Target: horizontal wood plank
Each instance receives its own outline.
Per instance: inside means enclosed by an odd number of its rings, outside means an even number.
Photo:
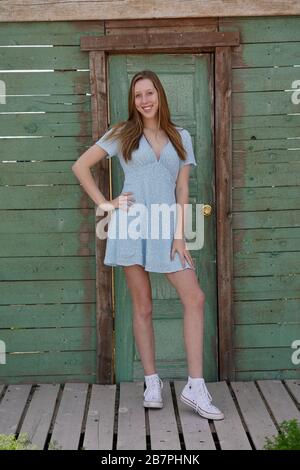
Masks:
[[[129,30],[148,29],[155,28],[165,32],[169,28],[175,30],[178,28],[183,28],[187,31],[193,30],[189,28],[197,28],[197,30],[204,30],[216,31],[218,27],[218,18],[208,17],[203,18],[199,17],[192,18],[186,17],[182,17],[180,18],[172,18],[171,20],[168,18],[140,18],[128,19],[106,20],[105,23],[105,29],[106,33],[110,34],[117,31],[122,35],[122,29],[125,35]]]
[[[233,119],[240,116],[264,116],[271,115],[290,114],[297,111],[297,105],[292,100],[295,89],[292,88],[292,82],[291,80],[285,84],[292,89],[285,91],[272,91],[264,92],[262,91],[233,93],[232,100],[232,107]]]
[[[263,211],[286,210],[299,209],[300,190],[300,186],[285,186],[285,183],[282,179],[280,187],[273,184],[271,187],[266,187],[262,188],[258,187],[254,188],[238,188],[234,189],[232,198],[233,200],[233,210],[238,212],[245,211]],[[299,182],[300,180],[300,173],[299,175]]]
[[[62,21],[112,19],[124,18],[128,19],[143,18],[173,18],[196,17],[225,17],[244,16],[246,11],[248,16],[276,15],[281,16],[300,14],[300,9],[298,3],[291,0],[275,0],[271,2],[264,0],[247,1],[242,2],[238,1],[231,3],[229,9],[227,1],[222,0],[213,0],[209,4],[204,0],[188,0],[188,9],[186,3],[179,0],[173,0],[171,4],[166,0],[144,0],[142,4],[137,0],[120,0],[116,2],[108,2],[101,0],[80,2],[76,0],[70,1],[61,8],[61,0],[47,0],[42,5],[32,0],[21,0],[14,3],[4,0],[1,6],[1,21]],[[44,7],[47,2],[47,8]]]
[[[31,211],[17,210],[10,211],[0,210],[1,223],[0,228],[0,233],[4,234],[17,233],[32,233],[36,234],[45,233],[74,233],[74,232],[82,234],[88,232],[95,233],[95,212],[93,208],[85,208],[80,211],[76,209],[36,209]]]
[[[275,161],[265,162],[255,161],[254,156],[252,160],[241,155],[237,158],[234,158],[233,172],[234,186],[235,188],[242,187],[250,188],[268,186],[272,187],[280,186],[291,187],[300,185],[299,163],[293,161],[293,158],[297,158],[297,153],[287,152],[277,152],[281,154],[281,160],[280,164]],[[270,157],[274,156],[274,160],[276,159],[277,155],[271,153]],[[292,161],[289,161],[290,156]]]
[[[12,353],[33,352],[39,353],[51,351],[94,351],[96,348],[96,329],[93,327],[84,327],[75,328],[61,327],[59,328],[45,328],[41,329],[35,328],[28,328],[24,329],[20,328],[15,328],[8,330],[0,330],[1,338],[6,343],[6,354]]]
[[[233,140],[248,140],[280,138],[286,139],[291,138],[299,138],[300,114],[284,115],[256,116],[246,116],[236,117],[233,121]]]
[[[77,21],[42,21],[41,18],[36,22],[25,22],[21,21],[13,22],[5,22],[1,24],[0,33],[0,46],[32,45],[71,46],[80,46],[80,37],[84,34],[98,35],[104,32],[104,21]],[[1,17],[2,19],[2,10]]]
[[[79,235],[75,232],[71,233],[61,233],[27,234],[11,234],[9,238],[6,234],[0,234],[0,257],[16,257],[39,256],[80,256],[93,256],[95,252],[95,237],[92,233],[86,232]]]
[[[4,270],[3,275],[1,275],[1,281],[9,281],[38,280],[46,280],[83,279],[81,280],[91,279],[95,279],[95,274],[96,266],[94,256],[56,257],[39,257],[25,257],[1,258],[2,269]]]
[[[201,49],[202,47],[231,46],[235,46],[239,44],[239,32],[233,32],[222,33],[218,32],[181,32],[180,34],[171,32],[166,33],[162,32],[153,33],[143,31],[138,34],[132,33],[119,35],[115,34],[96,37],[88,36],[83,36],[81,40],[81,50],[86,51],[97,50],[125,52],[136,51],[156,50],[160,51],[167,50],[171,48],[182,49],[186,50],[194,48]]]
[[[32,382],[34,376],[36,382],[41,382],[44,375],[49,379],[52,375],[55,383],[63,382],[68,375],[70,381],[75,375],[79,380],[83,380],[79,376],[89,376],[91,381],[95,382],[96,351],[66,351],[38,352],[15,354],[8,354],[5,369],[1,366],[0,371],[0,382],[8,383],[16,377],[18,382]]]
[[[76,189],[68,186],[73,185],[79,186],[80,184],[71,169],[73,162],[64,160],[52,162],[38,161],[24,162],[20,161],[16,162],[12,162],[0,163],[0,184],[10,186],[21,186],[26,185],[26,189],[30,191],[32,186],[36,185],[36,190],[38,185],[51,185],[55,184],[57,189],[59,189],[59,185],[64,185],[64,190]],[[2,191],[1,200],[5,197],[5,193],[2,187],[0,187]],[[8,208],[4,203],[3,208]],[[31,207],[29,202],[27,207]],[[15,191],[20,188],[14,188]]]
[[[76,140],[83,136],[87,137],[91,136],[91,124],[92,120],[90,112],[84,112],[72,113],[28,114],[3,114],[1,120],[1,137],[11,136],[34,137],[39,138],[47,136],[73,136]]]
[[[77,208],[80,210],[94,210],[94,202],[83,189],[75,180],[74,174],[71,183],[64,185],[55,180],[55,176],[53,176],[52,182],[44,183],[33,178],[32,181],[25,185],[10,186],[0,187],[0,210],[21,209],[31,210],[38,209],[72,209]],[[70,176],[67,174],[66,180]],[[29,179],[30,174],[27,174]]]
[[[291,275],[298,272],[299,263],[295,252],[290,253],[286,252],[280,253],[274,251],[271,253],[260,253],[250,252],[243,254],[235,255],[234,262],[235,276],[257,276],[280,275]]]
[[[286,211],[275,210],[271,211],[245,212],[237,212],[233,213],[233,228],[236,229],[255,229],[262,228],[260,229],[270,228],[274,229],[282,227],[283,228],[288,228],[286,227],[295,228],[300,227],[300,210],[292,210]]]
[[[272,43],[274,42],[259,44],[243,44],[232,49],[232,68],[264,67],[285,66],[291,66],[299,64],[300,57],[299,42],[295,42],[281,43]]]
[[[36,328],[73,327],[78,327],[82,328],[89,327],[95,327],[96,323],[95,314],[95,303],[69,303],[67,304],[16,305],[0,305],[1,328],[5,329],[14,328],[29,328],[33,326]]]
[[[61,280],[58,285],[56,280],[15,281],[15,282],[4,281],[0,283],[0,301],[1,305],[14,304],[24,304],[65,303],[78,303],[95,302],[95,279],[86,279],[83,283],[81,279],[79,280]]]
[[[281,380],[290,379],[299,379],[299,369],[293,369],[289,370],[289,369],[282,368],[279,370],[270,370],[248,371],[236,371],[236,376],[237,380],[246,381],[255,380],[268,380],[277,379]]]
[[[269,300],[258,300],[254,303],[251,301],[234,302],[234,307],[235,325],[241,325],[245,324],[249,325],[254,324],[273,324],[277,325],[293,323],[299,323],[299,299],[289,299],[281,298],[283,299]]]
[[[300,40],[299,29],[299,17],[287,16],[283,14],[276,16],[250,17],[247,10],[245,10],[246,14],[239,18],[219,18],[219,31],[239,31],[241,36],[241,43],[245,44],[250,43],[260,43],[271,42],[275,43],[280,42],[291,42]]]
[[[290,66],[281,67],[265,66],[261,67],[252,67],[232,69],[232,87],[233,93],[248,92],[271,92],[289,90],[289,92],[286,92],[286,97],[290,99],[292,91],[297,89],[295,82],[298,78],[298,67]],[[238,94],[237,97],[232,96],[236,99],[240,96]],[[261,95],[256,95],[257,97]]]
[[[42,72],[29,70],[22,72],[14,72],[13,68],[8,72],[0,71],[0,79],[6,83],[6,91],[7,95],[26,95],[24,96],[7,96],[5,107],[6,112],[18,111],[29,112],[56,112],[72,112],[80,110],[89,111],[90,101],[89,96],[81,96],[90,93],[89,74],[89,70],[81,70],[63,71],[51,70]],[[5,70],[4,65],[1,70]]]
[[[272,276],[243,276],[234,278],[234,299],[239,301],[246,300],[268,300],[275,299],[298,298],[298,295],[300,287],[300,273],[290,273],[286,275]]]
[[[234,343],[236,348],[263,348],[284,347],[291,348],[292,344],[297,338],[297,331],[300,331],[300,318],[298,322],[287,324],[274,324],[240,325],[235,325]]]
[[[291,358],[294,351],[291,347],[286,347],[270,348],[265,347],[261,348],[253,348],[235,349],[235,366],[237,371],[268,371],[274,375],[272,376],[281,375],[281,370],[289,371],[293,371],[296,373],[296,377],[299,377],[299,367],[293,363]],[[262,380],[264,377],[262,373]]]
[[[1,161],[17,162],[29,162],[33,161],[38,162],[42,161],[45,162],[54,162],[64,161],[75,162],[80,155],[84,152],[94,143],[91,138],[91,136],[79,136],[73,137],[75,136],[39,137],[25,137],[5,139],[1,139]]]
[[[249,255],[259,253],[271,254],[275,257],[281,253],[290,251],[297,252],[299,248],[300,236],[300,227],[288,227],[286,228],[278,228],[243,230],[234,230],[233,234],[235,247],[235,254],[234,254],[236,261],[239,255]]]
[[[89,69],[88,54],[80,50],[79,46],[59,46],[51,47],[47,46],[33,47],[28,46],[26,47],[4,47],[0,49],[0,56],[1,70],[16,70],[29,71],[33,70],[48,71],[60,70],[67,71],[74,71],[78,69]]]

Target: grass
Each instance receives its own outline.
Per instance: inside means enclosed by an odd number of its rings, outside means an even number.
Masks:
[[[33,445],[30,441],[28,437],[27,433],[21,433],[18,437],[18,438],[13,434],[8,435],[4,434],[0,434],[0,450],[38,450],[37,446]]]
[[[300,425],[296,418],[289,421],[283,421],[279,427],[279,432],[277,436],[273,436],[273,439],[266,438],[266,443],[264,447],[265,450],[300,450]]]
[[[37,446],[32,444],[27,433],[20,433],[18,438],[13,434],[0,434],[0,450],[40,450]],[[58,446],[57,441],[52,442],[54,443],[50,442],[48,449],[51,450],[61,450],[61,446]]]

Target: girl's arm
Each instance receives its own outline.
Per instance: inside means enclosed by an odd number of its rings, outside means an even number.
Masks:
[[[176,219],[175,238],[184,240],[184,227],[185,219],[184,208],[184,204],[189,204],[189,174],[190,170],[189,165],[184,165],[180,171],[176,183],[176,190],[175,190],[177,206]]]
[[[98,207],[101,203],[108,202],[102,193],[97,186],[94,179],[90,169],[93,166],[107,155],[106,151],[98,146],[99,145],[94,144],[87,151],[83,153],[75,163],[71,167],[73,172],[77,178],[80,182],[84,189]]]
[[[176,190],[175,188],[176,196],[176,225],[174,234],[174,238],[172,244],[171,255],[171,259],[173,259],[176,251],[178,252],[182,265],[184,268],[185,258],[195,270],[195,266],[186,245],[184,233],[185,221],[185,204],[189,204],[189,165],[184,165],[181,169],[178,176],[176,183]]]

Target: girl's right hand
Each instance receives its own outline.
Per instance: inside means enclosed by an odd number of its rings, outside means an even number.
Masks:
[[[122,210],[128,211],[135,201],[134,197],[132,195],[134,194],[131,192],[123,192],[117,197],[111,201],[111,204],[115,207],[113,208],[118,208]]]

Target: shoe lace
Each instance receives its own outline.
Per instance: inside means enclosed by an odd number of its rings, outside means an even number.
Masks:
[[[212,398],[210,394],[207,389],[205,384],[201,384],[201,385],[197,387],[197,392],[199,392],[204,400],[205,400],[210,406],[212,402]],[[201,408],[200,404],[198,403],[196,403],[196,411]]]
[[[147,387],[144,393],[144,397],[148,391],[151,390],[151,395],[153,395],[153,388],[154,388],[159,385],[160,389],[163,389],[163,381],[159,378],[161,377],[151,377],[146,383]]]

